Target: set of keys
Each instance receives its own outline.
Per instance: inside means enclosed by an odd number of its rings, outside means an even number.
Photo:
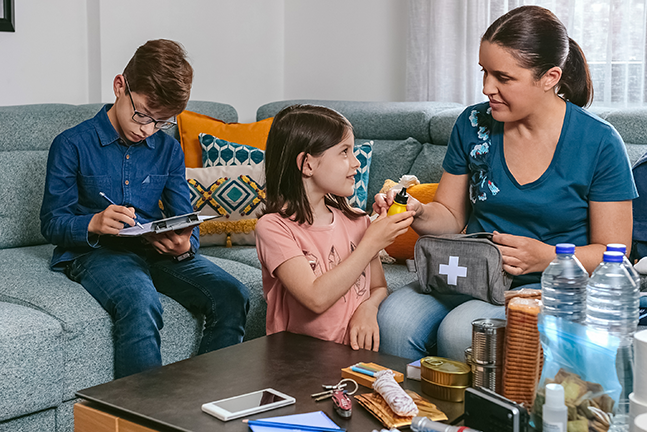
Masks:
[[[353,379],[347,378],[342,380],[335,385],[321,385],[325,390],[321,392],[310,395],[318,402],[330,398],[332,399],[333,407],[336,413],[342,417],[347,418],[351,417],[352,413],[352,402],[349,396],[355,393],[358,389],[358,384]],[[348,392],[345,388],[348,382],[354,383],[355,387],[352,392]]]

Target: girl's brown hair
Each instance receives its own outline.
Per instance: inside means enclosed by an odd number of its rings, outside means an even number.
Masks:
[[[500,17],[488,28],[481,41],[494,43],[509,50],[519,61],[521,66],[534,71],[535,78],[539,79],[550,69],[556,66],[562,68],[562,76],[557,86],[557,93],[565,99],[581,107],[589,105],[593,98],[593,86],[585,56],[578,44],[568,36],[566,28],[558,18],[549,10],[538,6],[522,6],[512,10]]]
[[[139,47],[125,68],[123,74],[127,79],[131,91],[147,96],[149,109],[163,110],[176,115],[184,110],[189,99],[193,76],[193,69],[187,60],[186,51],[179,43],[164,39],[150,40]]]
[[[266,193],[266,206],[263,214],[278,213],[285,218],[291,218],[299,224],[313,224],[312,211],[303,182],[304,157],[300,166],[297,162],[297,157],[301,152],[316,157],[322,155],[325,151],[341,142],[353,129],[348,120],[335,110],[321,106],[297,104],[284,108],[275,116],[268,136],[265,153]],[[329,194],[325,196],[325,204],[338,209],[351,219],[355,219],[365,214],[349,205],[347,198]]]

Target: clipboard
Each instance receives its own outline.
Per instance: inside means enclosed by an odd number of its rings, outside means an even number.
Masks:
[[[158,234],[170,231],[181,230],[187,228],[196,226],[207,220],[215,218],[216,216],[200,216],[198,211],[186,214],[163,219],[143,224],[141,227],[136,225],[131,227],[122,228],[117,236],[126,237],[135,237],[150,233]]]

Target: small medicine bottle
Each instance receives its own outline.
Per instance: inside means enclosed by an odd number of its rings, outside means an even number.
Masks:
[[[545,394],[545,402],[542,413],[543,429],[544,432],[567,432],[568,410],[564,401],[564,388],[559,384],[552,383],[546,385]]]
[[[395,195],[393,204],[390,207],[387,213],[388,216],[390,216],[407,211],[407,205],[408,197],[406,189],[407,188],[403,188]]]

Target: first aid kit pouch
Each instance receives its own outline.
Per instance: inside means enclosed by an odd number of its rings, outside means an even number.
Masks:
[[[417,275],[423,293],[458,294],[464,294],[497,305],[503,305],[505,300],[504,293],[510,288],[513,277],[503,270],[501,252],[491,239],[492,233],[475,233],[471,234],[424,235],[419,238],[415,245],[414,258]]]

